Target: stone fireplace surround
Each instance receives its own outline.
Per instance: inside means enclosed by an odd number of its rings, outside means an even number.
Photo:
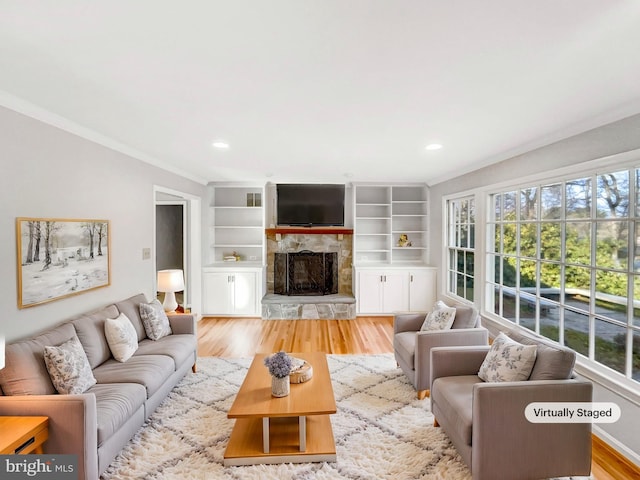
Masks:
[[[328,319],[338,318],[343,319],[354,319],[356,310],[352,287],[353,230],[340,227],[279,227],[266,230],[267,248],[267,293],[262,301],[262,319],[311,319],[315,318]],[[338,293],[334,295],[314,296],[291,296],[274,294],[274,268],[275,253],[287,253],[298,252],[308,250],[315,252],[336,252],[338,259]]]

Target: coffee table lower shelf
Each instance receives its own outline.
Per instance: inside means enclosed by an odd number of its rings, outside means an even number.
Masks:
[[[236,419],[224,457],[224,466],[235,466],[261,464],[324,462],[336,462],[336,448],[329,415],[313,415],[306,417],[306,451],[300,451],[299,434],[299,422],[298,417],[282,417],[270,418],[270,424],[269,453],[264,453],[263,438],[263,418],[240,418]]]

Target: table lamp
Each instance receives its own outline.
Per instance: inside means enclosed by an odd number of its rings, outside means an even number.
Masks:
[[[163,307],[166,312],[173,312],[178,306],[175,296],[175,292],[183,291],[185,288],[183,271],[180,269],[169,269],[165,270],[159,270],[157,273],[157,288],[159,292],[165,292]]]
[[[4,368],[5,366],[5,341],[4,336],[0,336],[0,370]]]

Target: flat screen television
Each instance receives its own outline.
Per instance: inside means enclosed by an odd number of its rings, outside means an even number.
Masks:
[[[345,184],[277,184],[277,221],[279,225],[304,226],[344,226]]]

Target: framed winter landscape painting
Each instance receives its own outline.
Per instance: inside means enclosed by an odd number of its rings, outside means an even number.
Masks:
[[[18,261],[18,308],[29,307],[110,285],[110,226],[108,220],[85,219],[17,218],[16,224]]]

